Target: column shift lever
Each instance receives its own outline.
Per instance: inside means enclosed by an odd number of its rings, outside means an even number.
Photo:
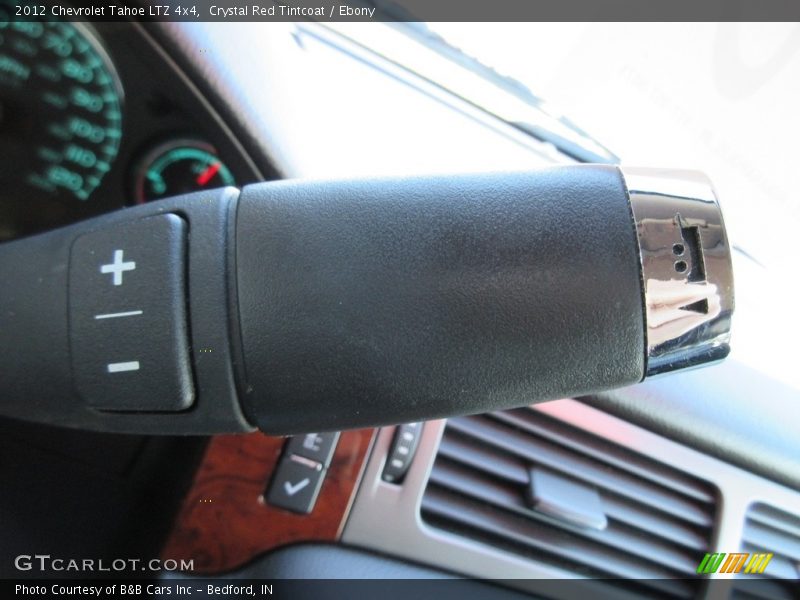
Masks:
[[[275,435],[417,421],[511,407],[633,384],[648,376],[713,362],[727,356],[733,293],[730,253],[720,210],[709,182],[698,173],[580,165],[520,173],[353,181],[283,181],[183,196],[117,212],[0,246],[0,354],[5,357],[0,384],[0,415],[90,429],[144,433],[216,433],[261,429]]]

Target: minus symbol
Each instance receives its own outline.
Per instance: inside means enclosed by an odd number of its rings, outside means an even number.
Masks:
[[[138,371],[140,367],[139,361],[130,361],[128,362],[111,363],[107,364],[107,369],[108,373],[115,373],[131,371]]]
[[[94,319],[98,320],[103,319],[118,318],[131,316],[135,316],[143,314],[143,310],[136,310],[124,312],[95,315]]]

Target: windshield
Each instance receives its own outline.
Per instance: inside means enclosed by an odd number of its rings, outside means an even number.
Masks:
[[[628,164],[700,169],[710,174],[724,203],[726,220],[733,241],[763,264],[789,266],[780,241],[794,235],[800,220],[800,204],[797,200],[798,179],[796,142],[800,134],[796,111],[800,101],[800,28],[797,24],[553,23],[430,23],[430,29],[447,40],[450,45],[526,85],[537,97],[546,99],[549,112],[566,115]]]

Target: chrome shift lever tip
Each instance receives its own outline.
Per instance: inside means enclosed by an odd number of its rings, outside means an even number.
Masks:
[[[646,362],[645,377],[704,365],[724,359],[729,352],[731,318],[734,308],[734,291],[731,254],[721,211],[713,186],[705,175],[697,171],[620,167],[628,194],[639,247],[646,332]]]

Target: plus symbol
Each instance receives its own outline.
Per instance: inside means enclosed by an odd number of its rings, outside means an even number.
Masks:
[[[113,285],[118,286],[122,285],[123,281],[123,273],[126,271],[133,271],[136,267],[136,263],[132,261],[124,262],[123,259],[123,250],[114,250],[114,258],[112,263],[103,265],[100,268],[101,273],[106,274],[113,273]]]

